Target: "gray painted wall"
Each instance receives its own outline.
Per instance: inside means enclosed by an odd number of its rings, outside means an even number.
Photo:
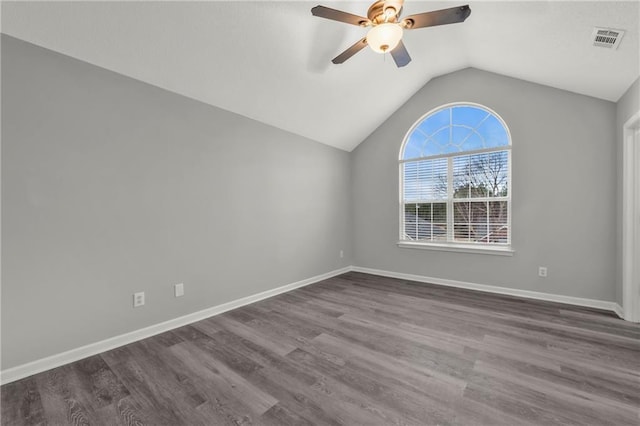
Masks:
[[[349,154],[297,136],[3,35],[2,46],[2,365],[4,369],[343,267],[352,264],[349,225]],[[132,293],[146,291],[147,306],[132,309]],[[186,294],[181,298],[173,298],[173,283],[184,282]],[[339,259],[339,250],[345,250],[345,258]]]
[[[616,104],[469,68],[431,81],[350,154],[3,35],[2,53],[2,370],[24,363],[352,264],[385,270],[604,300],[621,300],[615,281],[620,232],[610,206],[620,205],[619,143],[621,123],[638,109],[638,80]],[[495,110],[507,121],[513,137],[513,244],[516,252],[513,257],[403,249],[398,248],[398,151],[405,133],[417,119],[432,108],[454,101],[478,102]],[[134,291],[146,291],[148,305],[133,310],[131,297]],[[184,281],[187,295],[174,299],[172,285]],[[538,265],[549,267],[549,278],[537,278]]]
[[[617,157],[617,164],[620,165],[617,169],[617,209],[618,215],[617,238],[617,251],[616,302],[622,305],[623,284],[622,279],[622,207],[623,167],[621,166],[623,163],[623,126],[628,119],[640,110],[640,78],[638,78],[629,88],[619,100],[616,106],[616,135]]]
[[[351,162],[355,264],[359,266],[426,276],[609,301],[615,300],[616,232],[616,176],[615,103],[608,102],[474,69],[466,69],[431,80],[353,152]],[[398,248],[398,192],[399,176],[397,160],[400,146],[407,131],[423,114],[440,105],[458,101],[468,101],[485,105],[500,114],[510,128],[513,142],[513,197],[512,216],[514,257],[509,257]],[[548,266],[548,278],[538,278],[538,265]]]

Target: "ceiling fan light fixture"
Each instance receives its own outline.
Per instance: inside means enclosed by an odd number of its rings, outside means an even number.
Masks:
[[[369,30],[366,39],[367,39],[367,43],[376,53],[385,53],[394,49],[402,39],[403,31],[402,27],[396,23],[383,23],[373,27]]]
[[[402,8],[405,0],[374,0],[367,12],[367,17],[360,16],[319,5],[311,9],[312,15],[327,19],[370,28],[366,35],[330,61],[335,64],[341,64],[363,49],[368,45],[377,53],[384,53],[389,52],[397,67],[403,67],[410,63],[411,58],[402,40],[404,30],[410,30],[464,22],[469,16],[471,12],[469,5],[454,7],[411,15],[401,19]]]

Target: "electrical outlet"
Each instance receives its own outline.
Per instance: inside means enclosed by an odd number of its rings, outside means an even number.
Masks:
[[[540,265],[538,273],[540,277],[547,277],[547,267],[541,266]]]
[[[137,292],[139,293],[134,293],[133,298],[133,304],[134,308],[137,307],[143,306],[145,303],[145,293],[143,292]]]
[[[342,250],[340,250],[339,254],[340,258],[344,258],[344,251]]]
[[[184,283],[174,284],[174,291],[175,297],[180,297],[184,295]]]

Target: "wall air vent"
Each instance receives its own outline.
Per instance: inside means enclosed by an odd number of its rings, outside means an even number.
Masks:
[[[593,45],[597,47],[609,48],[614,50],[617,49],[624,34],[624,31],[620,30],[601,28],[595,27],[592,35]]]

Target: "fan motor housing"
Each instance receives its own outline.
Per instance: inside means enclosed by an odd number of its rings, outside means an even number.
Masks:
[[[378,0],[369,7],[367,14],[367,16],[372,23],[376,25],[386,22],[396,22],[401,11],[403,2],[402,0]],[[386,12],[390,7],[395,12],[389,16]]]

